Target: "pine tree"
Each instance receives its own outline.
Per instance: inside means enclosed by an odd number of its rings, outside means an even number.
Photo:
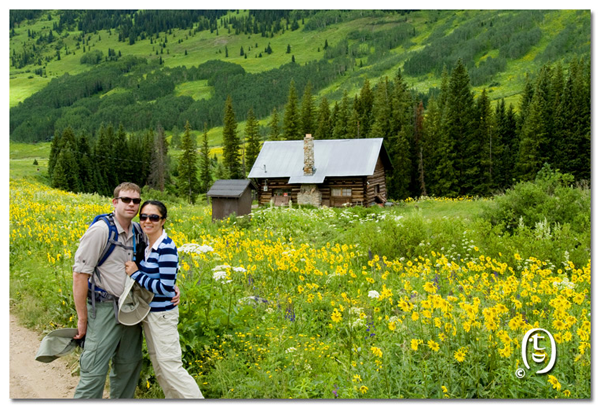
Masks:
[[[541,110],[544,132],[544,138],[540,140],[540,152],[542,162],[552,162],[554,158],[554,151],[553,147],[554,133],[555,103],[555,98],[553,86],[553,73],[549,66],[546,65],[541,68],[536,84],[536,88],[535,92],[538,93],[539,103]]]
[[[147,131],[134,134],[130,136],[129,143],[129,149],[131,156],[130,160],[134,162],[135,166],[135,170],[134,177],[131,181],[141,186],[147,185],[152,169],[152,157],[154,149],[154,133],[150,128]],[[164,184],[169,185],[169,178],[167,177]]]
[[[373,92],[372,92],[368,78],[366,78],[360,92],[360,94],[357,100],[357,104],[355,104],[355,108],[359,114],[360,122],[360,134],[364,137],[369,134],[373,118],[372,114],[374,98]]]
[[[51,184],[53,188],[60,189],[77,193],[81,191],[79,181],[79,169],[77,161],[75,157],[75,146],[71,144],[71,140],[67,140],[58,156],[54,170],[53,178]]]
[[[543,66],[540,70],[535,86],[531,100],[527,107],[526,114],[522,116],[522,120],[520,132],[520,146],[516,165],[519,178],[523,180],[532,180],[536,178],[537,173],[545,163],[550,163],[554,155],[552,151],[552,143],[554,131],[554,99],[551,88],[551,72],[548,66]]]
[[[480,160],[477,151],[480,145],[475,132],[475,109],[473,96],[470,89],[470,82],[466,68],[459,58],[450,78],[444,125],[449,141],[448,147],[452,146],[451,157],[455,157],[454,165],[457,177],[446,181],[452,194],[468,195],[472,193],[475,181],[474,177],[480,172]]]
[[[298,103],[294,80],[292,79],[290,83],[288,98],[284,113],[283,122],[283,136],[284,140],[298,140],[303,139],[300,123],[297,105]]]
[[[479,170],[475,180],[472,194],[488,196],[492,191],[497,185],[496,181],[497,171],[496,166],[498,157],[497,156],[498,147],[493,115],[491,109],[491,104],[485,88],[484,88],[476,102],[476,110],[477,124],[476,137],[474,140],[475,146],[479,145],[479,148],[473,150],[473,154],[479,153],[480,157]]]
[[[392,163],[393,171],[386,176],[386,184],[389,197],[393,199],[404,199],[411,196],[410,187],[412,167],[413,166],[410,154],[410,144],[409,140],[412,136],[406,128],[388,138],[387,150]]]
[[[301,103],[300,114],[300,123],[301,135],[314,134],[315,126],[315,110],[313,98],[312,93],[312,88],[310,80],[305,87],[304,92]]]
[[[329,104],[326,97],[322,97],[318,112],[317,127],[315,133],[315,137],[319,139],[332,139],[331,117],[331,113],[329,108]]]
[[[564,90],[556,115],[556,144],[555,167],[562,172],[574,175],[576,180],[590,180],[591,161],[590,112],[589,76],[584,68],[583,62],[575,59],[570,63],[569,71]]]
[[[438,162],[437,155],[439,151],[439,143],[442,126],[442,122],[441,111],[439,107],[439,100],[434,97],[429,99],[427,112],[424,124],[424,130],[421,143],[422,149],[422,155],[425,183],[428,195],[434,195],[439,196],[440,194],[437,183],[438,177],[436,173],[436,168]]]
[[[148,180],[149,187],[160,191],[164,191],[168,177],[168,171],[169,167],[168,162],[168,144],[164,130],[159,123],[154,134],[153,146],[151,160],[151,171]]]
[[[53,169],[53,177],[50,184],[52,188],[68,191],[69,189],[69,182],[64,168],[63,167],[63,163],[61,159],[59,162],[58,158],[62,156],[59,152],[55,165]]]
[[[237,131],[237,124],[233,108],[231,96],[228,96],[225,105],[225,110],[223,122],[223,163],[228,174],[228,179],[238,179],[243,178],[240,154],[240,149],[241,145]]]
[[[54,168],[60,152],[61,145],[61,136],[60,131],[56,130],[52,139],[48,163],[48,175],[52,180]]]
[[[211,186],[212,182],[212,178],[210,168],[210,160],[209,153],[210,151],[208,141],[208,132],[207,127],[205,122],[204,130],[200,147],[200,183],[202,192],[208,192]]]
[[[116,134],[115,135],[115,141],[112,154],[114,158],[115,165],[113,170],[117,175],[117,184],[129,181],[134,178],[135,168],[135,163],[132,162],[127,141],[127,136],[123,124],[120,124]]]
[[[200,183],[197,176],[198,169],[197,164],[197,153],[192,139],[191,128],[189,122],[186,122],[184,133],[182,140],[182,154],[179,161],[178,170],[178,182],[177,184],[178,190],[181,196],[186,198],[188,202],[194,204],[200,189]]]
[[[521,94],[521,98],[519,104],[519,115],[517,119],[517,130],[519,134],[520,134],[524,121],[527,116],[529,110],[529,106],[533,98],[534,92],[534,87],[531,81],[531,78],[527,75],[525,84],[523,92]]]
[[[498,104],[496,110],[496,125],[498,129],[498,136],[499,152],[497,168],[496,186],[494,187],[504,190],[512,185],[515,174],[514,168],[515,164],[515,160],[518,150],[518,142],[516,132],[516,118],[513,106],[511,103],[507,109],[503,98]]]
[[[364,138],[367,136],[362,133],[361,125],[360,116],[356,108],[352,107],[351,106],[349,115],[347,115],[348,119],[346,122],[346,135],[344,136],[342,135],[343,138]]]
[[[172,131],[171,130],[172,135],[170,145],[172,148],[177,149],[180,147],[181,143],[181,136],[180,131],[177,126],[173,126]]]
[[[331,116],[334,118],[334,122],[332,122],[333,128],[333,135],[332,135],[334,139],[341,139],[348,138],[348,129],[350,117],[350,102],[348,92],[344,91],[341,103],[334,106],[334,114]]]
[[[269,123],[269,140],[271,141],[275,141],[280,140],[279,119],[279,115],[277,109],[278,108],[274,108],[272,114],[271,119]]]
[[[421,176],[424,172],[424,168],[420,169],[422,152],[420,146],[423,129],[417,130],[417,115],[423,112],[417,112],[415,103],[399,68],[393,82],[386,85],[390,108],[383,111],[384,115],[377,113],[382,119],[387,113],[389,117],[388,130],[386,134],[388,145],[392,146],[399,141],[401,146],[390,147],[395,150],[408,149],[406,153],[401,153],[408,155],[409,160],[402,164],[412,166],[407,169],[394,167],[392,171],[392,178],[402,180],[401,190],[404,197],[423,195],[425,180],[421,180]],[[374,108],[374,116],[379,108]],[[378,101],[375,105],[382,105]]]
[[[537,173],[542,167],[544,162],[541,150],[542,141],[546,139],[545,128],[543,122],[542,107],[542,98],[540,94],[536,93],[529,107],[528,113],[521,129],[521,134],[518,155],[516,165],[519,180],[530,181],[534,180]]]
[[[48,170],[49,175],[51,179],[54,177],[55,167],[61,154],[66,149],[71,149],[67,158],[70,159],[71,157],[75,160],[75,156],[77,145],[76,137],[71,127],[68,126],[63,130],[62,135],[57,131],[55,134],[51,147]],[[71,163],[63,163],[61,171],[63,173],[68,170],[72,170],[73,167]],[[72,182],[68,183],[67,188],[62,188],[69,191],[80,191]],[[69,178],[71,175],[64,176],[64,174],[60,174],[59,177],[63,178],[65,177]],[[69,165],[68,169],[65,167]]]
[[[91,149],[88,138],[86,134],[81,134],[77,141],[77,150],[78,176],[80,187],[80,191],[86,193],[92,193],[96,191],[97,181],[95,177],[97,173],[94,167],[94,162],[91,156]]]
[[[373,118],[373,123],[368,137],[375,138],[385,138],[389,136],[390,132],[390,121],[392,110],[391,96],[389,95],[388,90],[389,90],[387,76],[384,80],[380,80],[375,89],[372,114]]]
[[[247,168],[251,169],[254,164],[259,153],[261,148],[260,144],[259,125],[254,115],[253,109],[251,107],[247,116],[247,118],[245,131],[246,135],[246,158]]]
[[[423,139],[425,131],[424,126],[424,106],[422,101],[419,101],[415,114],[415,123],[414,140],[417,165],[416,166],[416,186],[414,190],[418,191],[419,196],[428,196],[425,180],[425,170],[423,158]]]

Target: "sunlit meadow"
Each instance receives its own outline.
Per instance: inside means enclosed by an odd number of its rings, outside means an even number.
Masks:
[[[265,208],[254,210],[252,216],[212,223],[210,207],[170,203],[166,229],[181,251],[178,284],[182,293],[179,329],[185,364],[207,398],[427,399],[460,398],[591,398],[591,275],[589,255],[582,263],[568,257],[575,249],[558,247],[556,260],[541,249],[537,257],[534,249],[557,244],[540,241],[520,251],[516,247],[519,242],[500,235],[493,240],[468,227],[482,225],[450,216],[431,221],[406,204],[398,209],[329,209]],[[65,193],[23,180],[10,180],[10,246],[11,308],[41,331],[76,325],[71,292],[72,263],[79,239],[94,215],[111,211],[110,200],[103,196]],[[524,366],[521,356],[521,341],[528,329],[542,327],[553,333],[558,348],[556,365],[549,374],[535,375],[535,367],[519,379],[514,373]],[[141,398],[163,397],[147,359],[138,391]],[[483,205],[467,198],[473,206]]]

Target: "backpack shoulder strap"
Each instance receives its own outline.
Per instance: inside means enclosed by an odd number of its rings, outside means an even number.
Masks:
[[[114,221],[114,214],[102,214],[104,215],[97,216],[92,223],[102,219],[107,225],[109,229],[109,234],[107,242],[103,249],[98,261],[97,266],[99,266],[103,264],[113,251],[116,244],[118,244],[118,231]]]

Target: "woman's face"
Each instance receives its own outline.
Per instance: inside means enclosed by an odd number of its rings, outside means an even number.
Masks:
[[[140,224],[143,230],[146,234],[150,236],[155,234],[162,233],[163,227],[165,220],[159,210],[159,208],[151,204],[147,204],[141,209],[140,214]],[[160,218],[156,221],[152,221],[152,218],[156,218],[157,215]],[[148,218],[143,219],[145,215]]]

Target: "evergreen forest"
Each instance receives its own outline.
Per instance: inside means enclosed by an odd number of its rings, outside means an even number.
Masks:
[[[14,142],[51,142],[48,173],[52,187],[77,192],[96,192],[109,195],[117,183],[127,180],[184,197],[192,202],[218,178],[243,178],[250,170],[264,140],[301,140],[308,132],[318,139],[381,137],[394,167],[388,176],[389,197],[396,200],[424,196],[492,196],[521,181],[533,180],[545,165],[572,175],[577,182],[589,184],[591,165],[591,113],[590,12],[580,11],[523,11],[489,10],[477,12],[427,11],[250,10],[242,11],[196,10],[73,10],[56,11],[10,10],[11,95],[27,91],[22,78],[45,83],[10,107],[10,139]],[[211,39],[210,53],[194,50],[194,44],[205,44]],[[209,147],[209,131],[220,134]],[[324,39],[307,45],[306,37]],[[333,36],[332,26],[345,35]],[[181,91],[192,88],[191,96]]]

